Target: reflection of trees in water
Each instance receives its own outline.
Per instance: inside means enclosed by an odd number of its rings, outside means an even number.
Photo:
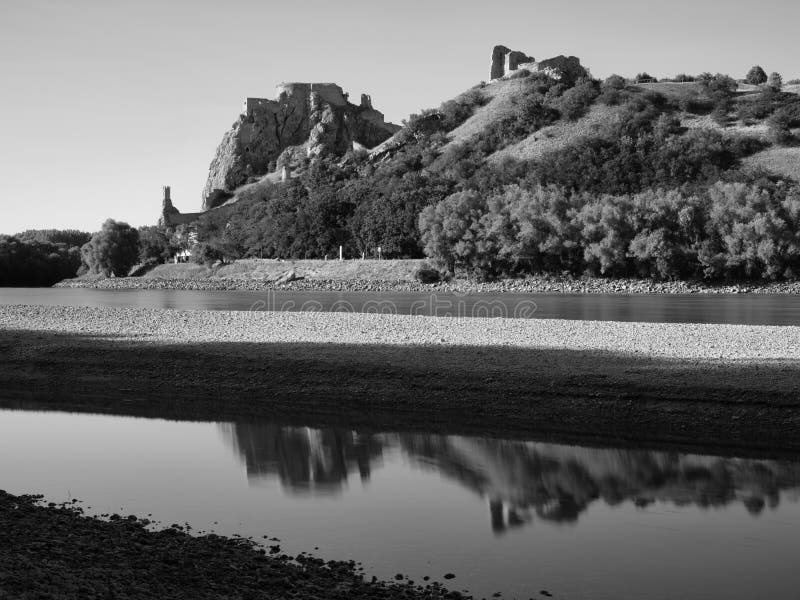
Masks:
[[[800,464],[784,461],[739,459],[642,450],[600,449],[529,442],[450,436],[411,434],[360,435],[347,430],[236,424],[220,426],[245,462],[249,479],[276,477],[292,492],[313,490],[332,494],[344,485],[350,472],[358,471],[362,479],[366,479],[389,448],[401,448],[415,465],[453,479],[487,499],[492,527],[497,532],[529,522],[534,518],[563,523],[574,522],[591,503],[600,500],[612,506],[629,500],[641,507],[657,502],[669,502],[679,506],[717,507],[740,501],[753,515],[778,505],[781,491],[800,488]]]
[[[574,522],[591,503],[599,499],[612,506],[629,500],[642,507],[658,502],[669,502],[679,506],[718,507],[739,501],[753,514],[758,514],[766,507],[777,508],[781,490],[797,489],[800,484],[800,464],[782,461],[740,459],[640,450],[602,449],[489,439],[414,435],[400,437],[403,448],[420,464],[458,480],[488,499],[491,522],[495,532],[529,522],[533,517],[556,522]]]
[[[316,491],[321,492],[337,492],[347,482],[349,472],[357,471],[363,481],[369,479],[374,462],[381,460],[384,445],[372,435],[360,435],[354,432],[336,429],[313,429],[302,427],[283,427],[267,424],[224,424],[220,427],[244,461],[249,479],[254,480],[277,476],[285,487],[294,492]]]

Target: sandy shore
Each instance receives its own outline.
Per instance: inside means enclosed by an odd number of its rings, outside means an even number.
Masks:
[[[207,419],[263,418],[376,428],[441,430],[503,435],[542,435],[566,438],[712,446],[800,452],[800,327],[779,327],[496,319],[460,319],[368,314],[187,311],[154,309],[0,306],[0,397],[4,405],[31,404],[44,407]]]

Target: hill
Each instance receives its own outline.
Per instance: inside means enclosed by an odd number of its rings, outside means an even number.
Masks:
[[[384,131],[372,140],[333,136],[331,144],[291,146],[283,150],[276,164],[286,168],[249,177],[216,203],[226,208],[205,213],[198,219],[195,255],[201,261],[260,256],[285,259],[334,257],[342,246],[347,256],[375,257],[379,247],[386,258],[429,258],[445,271],[461,270],[481,278],[534,273],[648,277],[658,279],[701,278],[713,280],[794,278],[800,271],[800,209],[797,161],[800,129],[800,96],[791,91],[741,85],[728,76],[704,74],[689,83],[635,83],[618,76],[596,81],[576,57],[561,56],[543,60],[498,45],[492,52],[491,78],[437,107],[410,116],[401,129]]]

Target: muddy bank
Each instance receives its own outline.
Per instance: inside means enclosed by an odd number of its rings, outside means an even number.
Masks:
[[[0,405],[210,420],[270,419],[278,422],[345,426],[369,430],[412,430],[624,444],[672,445],[734,451],[800,453],[800,328],[526,320],[453,319],[334,313],[250,313],[145,309],[0,306]]]
[[[54,287],[102,289],[132,289],[151,290],[155,289],[217,291],[233,290],[252,291],[280,290],[291,291],[389,292],[462,293],[478,293],[497,294],[501,293],[630,294],[800,294],[800,282],[740,283],[714,285],[701,282],[682,281],[672,282],[659,282],[635,279],[578,278],[549,276],[521,279],[509,279],[492,282],[478,282],[460,279],[434,284],[425,284],[409,279],[386,280],[382,279],[343,278],[331,279],[311,277],[292,279],[296,274],[285,273],[275,278],[225,277],[187,277],[175,278],[153,277],[137,277],[98,279],[71,279],[60,282]]]
[[[16,496],[0,491],[0,598],[117,599],[171,598],[202,599],[238,598],[257,599],[290,598],[325,598],[412,599],[467,598],[456,592],[448,592],[440,583],[414,582],[402,578],[394,582],[366,580],[358,565],[351,561],[327,561],[304,554],[293,557],[282,554],[276,541],[262,540],[263,546],[242,538],[228,538],[212,534],[193,536],[177,526],[157,531],[147,530],[148,521],[111,514],[110,520],[86,517],[76,505],[41,505],[36,496]]]

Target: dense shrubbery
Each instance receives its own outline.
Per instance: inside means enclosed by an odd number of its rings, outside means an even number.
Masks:
[[[788,144],[795,141],[791,129],[800,126],[800,98],[795,94],[781,92],[771,87],[767,86],[757,95],[738,102],[737,117],[746,124],[752,124],[765,119],[769,127],[772,141],[778,144]]]
[[[384,257],[415,258],[422,257],[416,218],[424,206],[443,198],[453,190],[449,183],[434,176],[420,173],[421,167],[428,159],[423,155],[410,151],[397,159],[404,167],[395,162],[371,171],[370,177],[356,177],[357,165],[346,166],[324,161],[315,162],[308,172],[284,185],[264,187],[260,197],[238,202],[229,212],[216,211],[205,214],[198,223],[198,243],[195,254],[198,259],[207,262],[253,256],[284,258],[318,258],[338,256],[340,245],[347,256],[374,256],[379,246]]]
[[[738,82],[729,76],[722,74],[704,73],[698,76],[697,80],[704,92],[708,97],[713,108],[711,115],[719,124],[724,125],[728,123],[728,116],[733,107],[733,99],[738,87]]]
[[[559,273],[639,276],[660,279],[703,277],[713,279],[776,278],[797,276],[800,265],[800,189],[737,183],[716,183],[703,193],[690,194],[675,190],[651,190],[631,195],[606,195],[570,193],[557,186],[526,188],[513,184],[488,197],[472,192],[459,192],[424,210],[419,218],[426,254],[452,273],[457,265],[480,277],[530,273]]]
[[[734,167],[739,159],[760,149],[762,144],[750,138],[732,138],[713,131],[697,130],[682,132],[678,120],[670,114],[671,108],[663,96],[650,92],[634,97],[624,105],[617,121],[609,124],[600,135],[582,139],[562,149],[549,154],[529,167],[530,176],[536,183],[557,184],[571,190],[613,194],[635,193],[644,189],[657,187],[670,188],[697,182],[712,182],[720,178],[723,172]]]

